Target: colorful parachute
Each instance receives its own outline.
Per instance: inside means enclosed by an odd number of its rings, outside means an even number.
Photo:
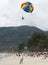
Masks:
[[[33,4],[30,2],[24,2],[26,3],[22,3],[21,6],[21,7],[25,12],[32,13],[34,9]]]

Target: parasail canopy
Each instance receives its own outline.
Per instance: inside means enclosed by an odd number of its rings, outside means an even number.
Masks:
[[[21,4],[21,7],[25,12],[32,13],[34,9],[33,4],[30,2],[25,2]]]

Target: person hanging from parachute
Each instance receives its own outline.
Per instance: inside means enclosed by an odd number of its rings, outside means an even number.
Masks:
[[[34,9],[33,4],[30,2],[25,2],[21,4],[21,9],[26,12],[28,13],[32,13]],[[22,20],[24,20],[24,17],[22,15]]]
[[[24,17],[22,15],[22,20],[24,20]]]

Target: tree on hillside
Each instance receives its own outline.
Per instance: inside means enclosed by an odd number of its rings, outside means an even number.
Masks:
[[[37,50],[35,51],[40,51],[41,49],[41,52],[44,48],[48,48],[48,36],[43,33],[34,33],[32,37],[29,39],[27,44],[28,50],[32,51]]]
[[[24,43],[22,43],[18,45],[18,51],[22,52],[24,49]]]

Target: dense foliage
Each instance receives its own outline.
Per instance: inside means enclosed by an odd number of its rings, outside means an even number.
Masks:
[[[46,48],[48,51],[48,36],[43,33],[34,33],[32,37],[28,40],[27,46],[29,51],[42,51]]]

